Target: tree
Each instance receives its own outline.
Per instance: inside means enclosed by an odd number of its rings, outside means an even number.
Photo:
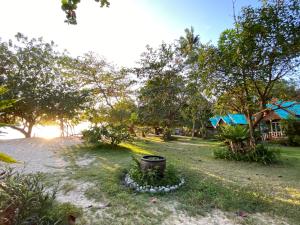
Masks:
[[[88,89],[93,95],[95,101],[93,105],[101,104],[107,107],[113,108],[115,103],[120,101],[129,96],[132,92],[130,88],[134,82],[133,80],[129,79],[127,70],[123,68],[119,69],[100,58],[96,55],[94,53],[90,52],[77,60],[78,75],[77,78],[80,82],[82,87]]]
[[[49,105],[48,112],[48,119],[58,121],[60,125],[61,133],[62,137],[66,135],[68,136],[68,128],[65,132],[65,125],[67,125],[67,128],[80,120],[80,116],[84,113],[84,111],[88,105],[90,94],[88,90],[82,88],[77,76],[78,69],[77,67],[76,60],[65,54],[64,54],[57,59],[57,72],[55,85],[55,92],[52,92],[50,97],[53,103]]]
[[[215,68],[213,75],[210,78],[210,83],[213,85],[215,93],[224,94],[231,97],[227,99],[232,103],[237,103],[237,98],[241,104],[240,107],[245,114],[249,123],[250,145],[255,147],[254,129],[260,121],[263,115],[253,122],[252,117],[255,112],[265,109],[267,101],[271,99],[271,93],[276,83],[280,80],[293,75],[299,66],[300,46],[300,9],[299,0],[285,1],[276,1],[270,0],[257,9],[250,6],[242,9],[242,13],[236,20],[234,29],[228,29],[221,34],[217,48],[214,53],[214,59],[210,67]]]
[[[66,13],[66,19],[65,21],[66,23],[76,25],[77,23],[76,12],[77,6],[80,2],[80,0],[61,0],[62,6],[61,6],[63,11]],[[109,7],[110,3],[108,0],[95,0],[96,2],[100,2],[100,7]]]
[[[1,81],[9,90],[2,96],[7,99],[18,99],[18,101],[11,107],[5,110],[1,116],[3,121],[9,124],[8,126],[21,132],[27,137],[31,136],[33,126],[40,121],[47,112],[51,101],[48,94],[54,92],[55,88],[54,82],[56,74],[54,69],[55,65],[56,52],[54,50],[54,43],[47,43],[43,42],[42,38],[30,40],[19,32],[16,36],[17,44],[13,46],[10,44],[11,48],[13,48],[9,57],[9,62],[4,72],[1,76]]]
[[[16,44],[3,44],[2,52],[6,53],[7,59],[5,65],[2,65],[1,83],[9,89],[2,97],[6,99],[19,99],[12,107],[5,109],[1,117],[2,121],[8,124],[8,126],[23,133],[26,137],[30,137],[34,125],[40,123],[51,120],[60,122],[62,133],[64,136],[64,123],[74,119],[82,110],[84,105],[87,100],[87,94],[79,85],[79,81],[74,78],[76,70],[74,60],[68,56],[60,53],[55,50],[55,46],[53,42],[49,43],[44,42],[42,38],[36,39],[29,39],[20,33],[16,35]]]
[[[189,119],[192,123],[192,137],[194,137],[196,125],[197,121],[200,127],[201,135],[206,136],[206,130],[207,122],[211,114],[211,106],[208,101],[204,95],[205,88],[205,84],[202,80],[202,75],[205,71],[206,63],[200,63],[199,56],[204,53],[205,45],[201,44],[200,41],[199,36],[194,34],[194,30],[192,26],[191,29],[185,29],[185,36],[180,37],[179,42],[179,48],[184,58],[184,64],[185,84],[186,82],[184,93],[185,91],[185,103],[181,110],[184,118]]]
[[[148,46],[147,47],[147,51],[142,54],[142,57],[139,63],[140,67],[136,68],[135,72],[139,78],[143,79],[143,85],[138,94],[138,112],[141,123],[149,126],[160,127],[164,127],[164,135],[165,139],[170,139],[171,135],[170,128],[179,123],[180,116],[180,110],[183,103],[183,98],[184,82],[182,74],[183,64],[181,56],[174,46],[163,43],[156,50]]]

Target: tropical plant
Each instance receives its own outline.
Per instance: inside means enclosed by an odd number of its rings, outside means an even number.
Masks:
[[[219,135],[221,139],[223,139],[226,144],[228,144],[230,151],[232,151],[234,153],[244,153],[248,151],[247,141],[249,140],[249,134],[248,129],[246,126],[238,125],[236,126],[226,125],[222,127],[221,128],[220,132],[221,131]]]
[[[254,162],[261,163],[267,165],[275,163],[278,163],[280,160],[280,150],[275,148],[268,148],[266,145],[258,144],[255,149],[247,152],[245,153],[237,152],[233,152],[231,151],[227,148],[220,148],[214,149],[213,153],[215,158],[222,159],[239,161]]]

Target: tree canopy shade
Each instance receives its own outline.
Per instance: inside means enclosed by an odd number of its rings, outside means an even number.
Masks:
[[[63,11],[66,13],[66,18],[65,22],[70,23],[68,24],[73,24],[73,25],[77,24],[76,10],[78,5],[80,2],[80,0],[61,0],[62,6],[61,6]],[[100,2],[100,7],[109,7],[110,3],[108,0],[95,0],[96,2]]]

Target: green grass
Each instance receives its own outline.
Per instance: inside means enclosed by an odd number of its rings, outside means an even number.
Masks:
[[[239,222],[246,224],[262,224],[250,216],[259,213],[263,213],[272,217],[276,216],[285,218],[292,224],[300,224],[300,148],[282,147],[282,163],[270,166],[252,163],[226,161],[213,159],[212,150],[218,147],[219,142],[180,137],[175,141],[163,142],[158,138],[153,137],[137,141],[132,144],[124,144],[120,147],[113,148],[109,145],[95,146],[87,146],[67,151],[65,157],[71,164],[62,176],[81,181],[90,182],[94,184],[86,192],[87,197],[101,202],[110,203],[109,207],[103,209],[99,220],[96,224],[160,224],[166,217],[172,213],[169,206],[176,205],[177,210],[183,210],[188,214],[192,216],[202,215],[216,208],[226,212],[233,217],[237,211],[245,211],[251,215]],[[186,184],[179,190],[173,193],[156,195],[157,203],[150,202],[152,196],[148,194],[137,194],[122,185],[121,180],[125,169],[129,168],[132,155],[138,156],[145,154],[158,154],[166,157],[168,162],[174,165],[186,177]],[[88,166],[79,166],[75,163],[84,158],[90,158],[94,159]]]

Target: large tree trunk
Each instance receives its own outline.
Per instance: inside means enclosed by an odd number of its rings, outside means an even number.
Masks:
[[[253,149],[255,148],[256,144],[255,136],[254,135],[254,126],[253,124],[252,115],[248,109],[246,115],[248,121],[249,131],[249,140],[250,148]]]
[[[14,125],[7,125],[7,126],[20,132],[26,137],[24,138],[30,138],[32,134],[32,130],[34,125],[34,122],[28,122],[28,126],[23,128],[18,127]]]
[[[64,123],[63,118],[61,118],[60,121],[60,127],[61,135],[59,136],[64,137],[65,136]]]

